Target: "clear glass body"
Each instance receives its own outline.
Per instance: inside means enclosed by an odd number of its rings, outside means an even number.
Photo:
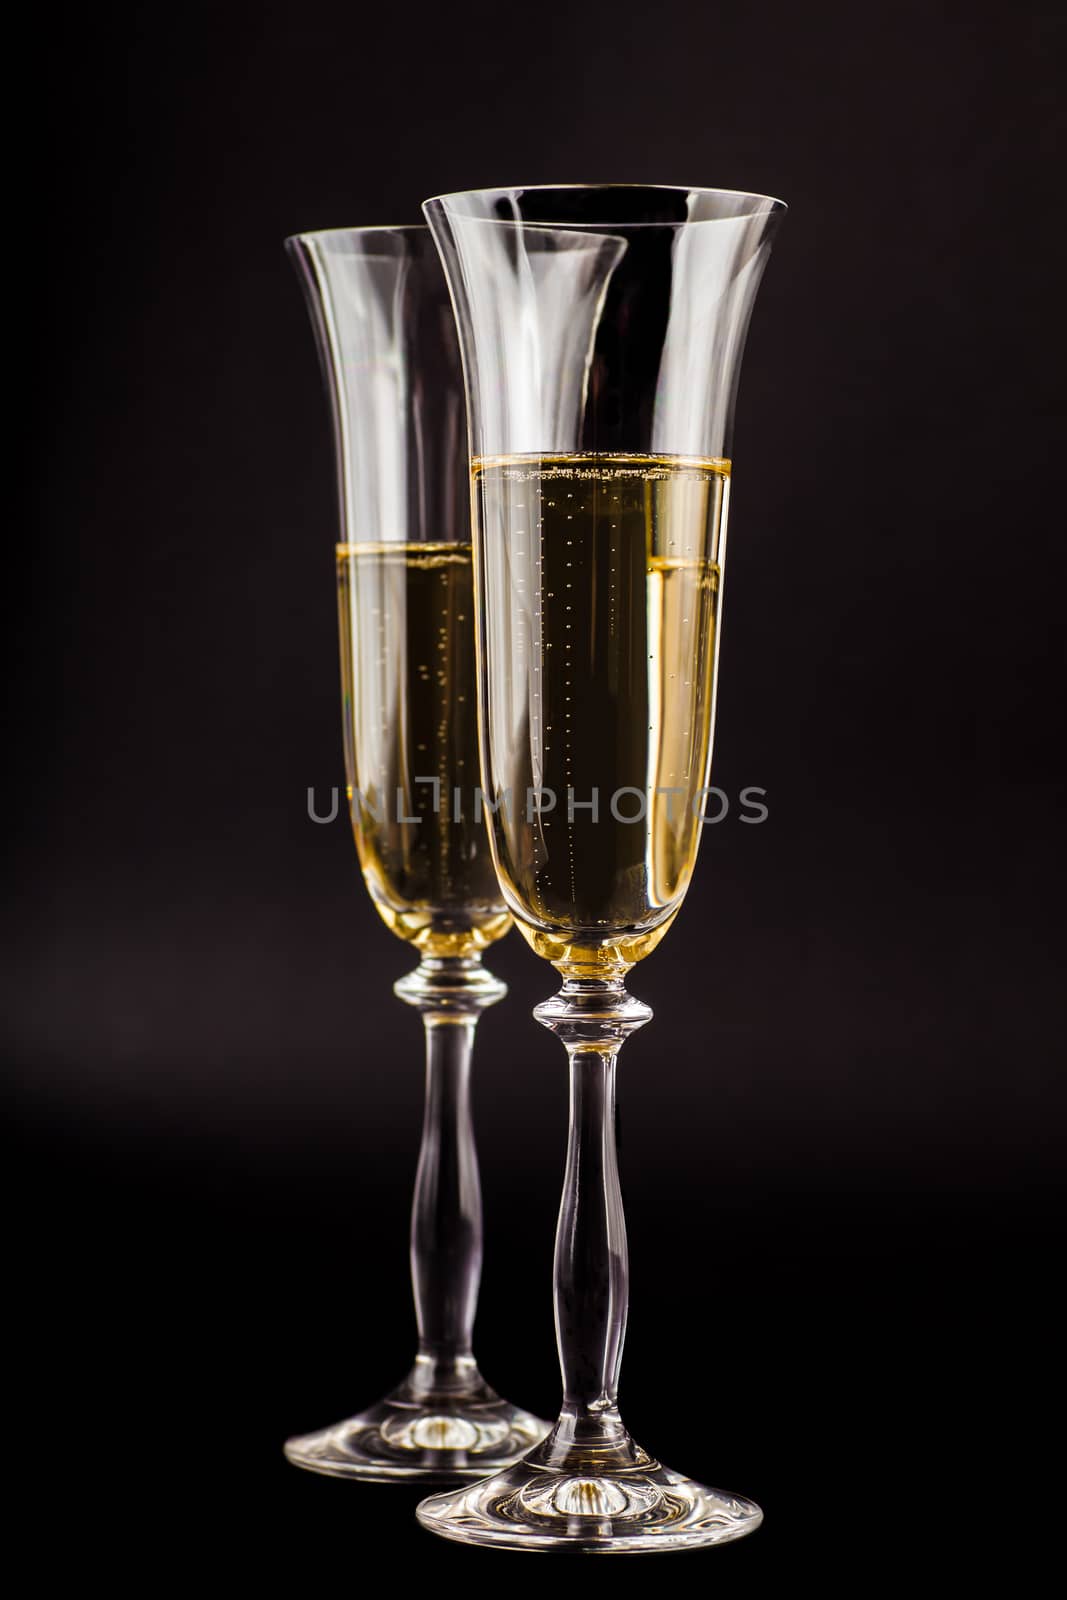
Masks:
[[[475,815],[477,748],[472,557],[466,431],[459,350],[440,266],[426,228],[342,230],[299,236],[290,243],[312,311],[333,413],[341,526],[337,563],[345,753],[351,817],[359,856],[370,895],[390,930],[430,956],[474,955],[511,926],[495,881],[483,826]]]
[[[440,197],[423,206],[448,274],[463,355],[472,451],[483,783],[492,800],[492,856],[506,904],[532,947],[558,968],[564,987],[534,1014],[563,1040],[571,1062],[571,1119],[567,1172],[556,1240],[555,1307],[564,1401],[553,1433],[515,1466],[470,1489],[424,1501],[419,1520],[445,1537],[474,1543],[626,1553],[715,1543],[751,1531],[762,1515],[751,1502],[704,1487],[664,1468],[629,1437],[618,1412],[617,1389],[628,1297],[625,1228],[614,1150],[615,1067],[620,1044],[652,1014],[625,991],[625,973],[664,937],[681,904],[695,864],[712,743],[731,464],[732,413],[745,331],[782,202],[729,191],[620,186],[484,190]]]
[[[411,1223],[411,1269],[419,1338],[415,1365],[401,1385],[364,1412],[316,1433],[289,1440],[285,1451],[295,1464],[328,1474],[378,1480],[446,1481],[474,1477],[517,1458],[548,1426],[496,1395],[479,1373],[470,1347],[482,1256],[481,1198],[470,1108],[470,1067],[476,1017],[506,991],[481,965],[481,951],[510,928],[475,799],[478,763],[473,572],[462,377],[454,324],[437,253],[425,227],[340,230],[299,236],[287,241],[311,311],[333,413],[341,528],[336,557],[345,755],[351,818],[365,884],[387,927],[421,955],[419,967],[395,986],[399,997],[421,1010],[426,1034],[426,1103]]]

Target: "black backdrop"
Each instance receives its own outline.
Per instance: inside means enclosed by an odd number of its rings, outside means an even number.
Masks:
[[[311,824],[305,791],[341,782],[332,561],[334,514],[328,424],[306,314],[280,240],[300,228],[416,220],[423,195],[495,182],[660,181],[759,189],[791,203],[753,320],[742,383],[715,782],[767,788],[769,821],[707,829],[695,885],[670,939],[632,978],[658,1015],[622,1058],[622,1135],[634,1288],[622,1397],[634,1433],[674,1466],[757,1497],[768,1519],[755,1539],[656,1568],[662,1581],[760,1593],[806,1577],[827,1592],[863,1593],[893,1554],[956,1563],[976,1541],[1021,1554],[1028,1537],[1027,1440],[1047,1415],[1045,1345],[1058,1198],[1056,813],[1059,760],[1054,628],[1063,605],[1054,340],[1061,268],[1051,7],[948,6],[546,5],[531,13],[471,1],[458,9],[246,5],[85,15],[44,39],[32,146],[44,164],[19,257],[39,419],[28,518],[8,539],[33,557],[12,604],[18,815],[9,875],[8,1031],[21,1155],[13,1211],[31,1369],[15,1369],[32,1409],[10,1451],[45,1446],[30,1489],[85,1570],[152,1583],[180,1559],[229,1582],[300,1570],[312,1585],[360,1582],[364,1556],[402,1580],[513,1583],[528,1559],[445,1547],[411,1525],[414,1493],[320,1481],[284,1465],[283,1437],[356,1410],[404,1372],[412,1348],[405,1233],[421,1098],[419,1023],[388,991],[408,960],[369,907],[345,823]],[[563,1051],[528,1018],[552,977],[513,934],[491,960],[513,992],[480,1026],[476,1091],[488,1233],[478,1344],[490,1380],[544,1413],[557,1403],[549,1274],[566,1113]],[[614,1562],[600,1579],[648,1583],[649,1567]]]

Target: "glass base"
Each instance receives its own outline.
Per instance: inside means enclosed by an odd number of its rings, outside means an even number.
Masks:
[[[476,1485],[435,1495],[419,1504],[416,1517],[425,1528],[449,1540],[531,1551],[551,1549],[584,1553],[627,1554],[702,1547],[727,1542],[754,1531],[762,1521],[762,1510],[751,1501],[700,1485],[651,1461],[643,1466],[591,1473],[548,1467],[528,1458]]]
[[[284,1453],[292,1464],[326,1475],[380,1482],[403,1480],[430,1483],[479,1479],[517,1461],[547,1434],[550,1424],[499,1398],[479,1376],[462,1392],[427,1392],[412,1379],[363,1413],[315,1433],[287,1440]]]

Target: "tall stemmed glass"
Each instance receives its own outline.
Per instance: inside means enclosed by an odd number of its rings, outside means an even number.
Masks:
[[[712,1544],[752,1531],[762,1514],[750,1501],[701,1486],[663,1467],[631,1439],[619,1416],[617,1386],[627,1309],[626,1239],[615,1146],[615,1066],[621,1044],[652,1015],[625,987],[626,972],[662,940],[681,904],[695,863],[711,750],[734,392],[748,317],[782,203],[766,197],[721,191],[607,186],[489,190],[439,197],[424,206],[449,277],[463,352],[473,454],[483,783],[497,807],[490,822],[494,862],[505,900],[529,944],[559,969],[563,987],[534,1014],[563,1041],[570,1059],[570,1136],[555,1255],[555,1318],[564,1389],[561,1415],[550,1435],[517,1465],[481,1483],[423,1501],[418,1514],[425,1526],[449,1539],[514,1547],[626,1552]]]
[[[345,752],[351,814],[360,861],[369,892],[386,925],[420,954],[419,966],[395,985],[396,995],[422,1012],[426,1041],[425,1112],[411,1223],[411,1268],[418,1328],[416,1364],[402,1384],[369,1410],[315,1434],[288,1440],[285,1453],[295,1464],[340,1477],[433,1482],[477,1477],[520,1456],[549,1426],[498,1397],[479,1373],[470,1345],[483,1254],[481,1201],[469,1097],[471,1050],[478,1015],[507,991],[482,965],[482,951],[511,927],[494,875],[479,807],[472,558],[462,375],[447,287],[427,228],[343,229],[297,236],[286,242],[303,280],[333,408],[342,531],[337,557]]]

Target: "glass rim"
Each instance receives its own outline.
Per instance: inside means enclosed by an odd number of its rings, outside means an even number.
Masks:
[[[392,234],[415,234],[424,235],[430,232],[429,225],[424,222],[392,225],[387,224],[371,225],[343,226],[321,229],[304,230],[285,236],[283,243],[288,244],[297,242],[363,235]]]
[[[461,221],[474,221],[513,229],[541,227],[580,228],[585,226],[623,230],[653,227],[682,227],[741,220],[748,216],[767,216],[787,212],[788,204],[775,196],[747,191],[714,187],[634,183],[603,183],[595,184],[561,183],[486,187],[478,189],[453,191],[431,197],[423,202],[423,209],[434,207]],[[483,197],[582,191],[589,193],[609,191],[627,191],[631,193],[670,194],[711,198],[725,197],[753,202],[752,209],[721,217],[616,221],[607,216],[579,221],[569,218],[531,220],[471,215],[455,209],[447,203],[462,196]]]

